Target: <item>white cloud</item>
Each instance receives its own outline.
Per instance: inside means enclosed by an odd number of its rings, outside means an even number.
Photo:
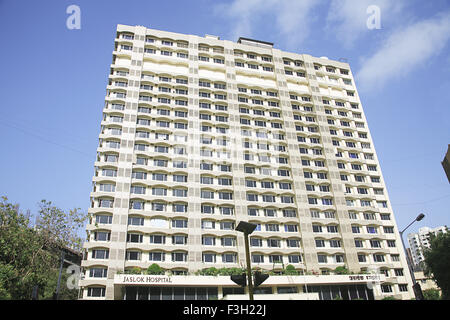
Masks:
[[[231,41],[241,36],[247,37],[251,37],[257,26],[262,26],[273,25],[274,30],[286,43],[289,48],[299,44],[309,35],[309,26],[312,20],[311,10],[321,2],[320,0],[304,0],[300,1],[284,0],[235,0],[228,4],[220,4],[215,7],[215,13],[230,18],[232,27],[230,33]]]
[[[372,15],[367,13],[367,8],[372,5],[377,6],[380,10],[380,14],[381,28],[383,29],[386,24],[396,21],[403,15],[405,15],[405,11],[401,10],[405,7],[405,0],[398,0],[394,1],[388,0],[332,0],[328,13],[326,21],[326,31],[334,36],[347,48],[351,48],[355,43],[364,33],[371,31],[367,27],[367,20]]]
[[[362,61],[362,66],[356,76],[359,85],[363,90],[375,87],[379,88],[391,79],[403,77],[430,58],[439,54],[446,45],[450,38],[450,11],[433,18],[417,22],[403,29],[393,32],[383,43],[376,53],[370,57]]]

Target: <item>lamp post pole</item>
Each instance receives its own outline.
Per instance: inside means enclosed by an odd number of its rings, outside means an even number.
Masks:
[[[235,229],[237,231],[241,231],[244,235],[244,239],[246,255],[247,272],[248,284],[249,296],[249,300],[254,300],[253,291],[253,285],[251,267],[250,253],[249,246],[249,234],[250,234],[254,231],[257,226],[258,225],[250,223],[243,221],[241,221]]]
[[[248,281],[249,299],[252,300],[254,300],[253,291],[253,285],[251,269],[251,264],[249,246],[249,236],[247,232],[244,232],[245,249],[246,253],[246,261],[247,267]]]
[[[405,244],[403,238],[403,234],[406,229],[411,226],[414,222],[419,221],[423,219],[425,215],[422,213],[418,215],[415,220],[414,220],[407,226],[401,231],[399,232],[400,234],[401,239],[403,247],[406,257],[407,264],[410,271],[412,281],[413,285],[413,289],[416,285],[416,280],[415,278],[413,265],[412,260],[411,262],[407,253]],[[415,290],[414,289],[414,293],[417,301],[418,297]]]

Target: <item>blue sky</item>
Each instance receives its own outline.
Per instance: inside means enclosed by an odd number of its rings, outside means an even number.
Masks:
[[[0,134],[2,145],[0,156],[0,195],[5,195],[24,210],[36,211],[38,202],[44,198],[65,209],[77,207],[87,210],[105,93],[113,49],[116,24],[142,25],[150,28],[197,35],[213,34],[235,42],[239,36],[274,42],[276,48],[335,59],[346,58],[350,64],[369,124],[398,225],[405,226],[422,211],[427,217],[408,230],[413,231],[423,226],[449,225],[450,187],[441,164],[450,140],[450,2],[446,0],[421,1],[415,0],[330,0],[250,0],[216,1],[198,0],[182,1],[104,0],[38,1],[0,0],[0,35],[3,41],[0,63],[3,76],[0,80]],[[81,30],[68,30],[66,8],[73,3],[81,8]],[[367,29],[366,22],[370,15],[365,11],[370,4],[380,7],[381,29]]]

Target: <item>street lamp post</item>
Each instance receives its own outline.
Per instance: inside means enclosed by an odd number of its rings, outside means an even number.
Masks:
[[[249,247],[249,242],[248,238],[249,234],[251,234],[257,226],[258,225],[250,223],[242,221],[238,224],[238,225],[235,230],[239,231],[244,233],[244,238],[246,255],[247,273],[248,280],[249,298],[250,300],[254,300],[253,293],[253,285],[252,280],[251,265]]]
[[[403,247],[405,253],[408,266],[408,268],[410,271],[411,276],[413,284],[414,293],[416,297],[416,300],[420,300],[422,299],[422,295],[417,293],[417,291],[421,292],[420,285],[421,284],[417,283],[414,275],[414,269],[412,264],[406,251],[405,242],[404,244],[403,235],[404,231],[416,221],[420,221],[426,216],[422,213],[420,213],[410,224],[401,231],[399,232],[400,234],[401,239]]]

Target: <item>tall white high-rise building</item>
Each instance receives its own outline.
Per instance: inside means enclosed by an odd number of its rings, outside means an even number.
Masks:
[[[415,233],[408,233],[408,240],[411,250],[411,254],[414,266],[420,265],[420,263],[425,261],[424,254],[424,249],[432,247],[430,241],[431,235],[437,235],[440,233],[447,233],[447,226],[440,226],[435,228],[423,227],[419,229],[419,232]]]
[[[387,296],[409,299],[413,296],[409,271],[377,156],[351,70],[347,63],[276,49],[272,43],[243,38],[235,42],[208,35],[204,37],[154,30],[139,26],[118,25],[104,108],[89,211],[93,218],[87,226],[88,240],[85,244],[84,279],[80,282],[84,299],[187,299],[244,298],[244,291],[224,275],[228,271],[246,266],[243,235],[234,229],[241,220],[253,223],[258,226],[250,237],[252,266],[271,272],[271,276],[256,290],[255,298],[286,299],[332,299],[339,296],[345,299],[377,299]],[[165,270],[165,275],[148,275],[147,268],[155,263]],[[219,276],[201,275],[203,270],[212,267],[220,270]],[[289,264],[295,270],[286,275],[284,271]]]

